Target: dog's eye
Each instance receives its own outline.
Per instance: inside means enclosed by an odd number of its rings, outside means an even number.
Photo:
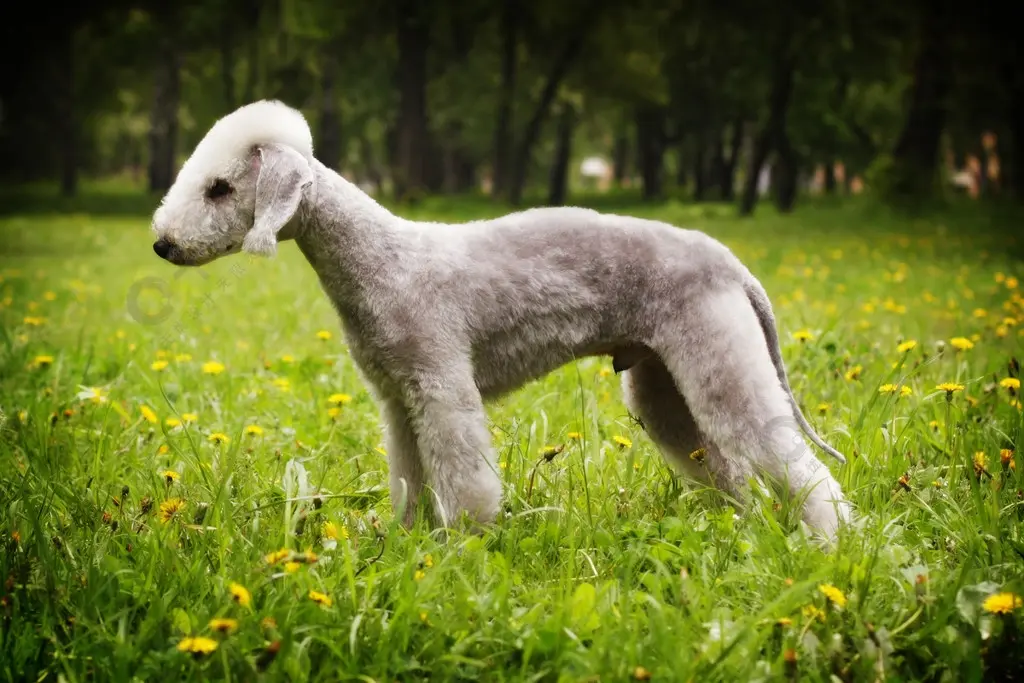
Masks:
[[[227,181],[217,178],[207,190],[206,193],[207,198],[212,199],[217,199],[225,196],[233,192],[233,188]]]

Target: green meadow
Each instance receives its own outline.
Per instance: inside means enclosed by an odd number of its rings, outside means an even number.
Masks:
[[[155,202],[138,200],[79,206],[33,206],[0,221],[0,679],[44,681],[315,680],[344,681],[919,681],[1021,680],[1024,675],[1024,577],[1022,419],[1019,365],[1024,334],[1022,241],[1011,219],[956,207],[912,219],[856,200],[842,207],[809,202],[787,217],[763,207],[754,219],[737,219],[733,208],[682,204],[600,206],[704,230],[728,244],[763,282],[774,304],[793,390],[813,425],[850,460],[830,465],[858,512],[831,551],[808,534],[792,501],[757,493],[747,508],[675,477],[622,402],[609,359],[583,359],[490,405],[489,418],[506,491],[500,521],[481,535],[440,534],[421,522],[407,531],[396,522],[387,495],[387,464],[375,408],[349,357],[337,319],[301,253],[289,243],[271,260],[236,255],[199,269],[176,269],[154,257],[147,213]],[[429,200],[400,214],[456,222],[506,211],[481,200]]]

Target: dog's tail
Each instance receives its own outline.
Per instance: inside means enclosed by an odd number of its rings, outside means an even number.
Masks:
[[[743,286],[748,298],[759,320],[768,348],[773,363],[782,386],[788,397],[797,423],[814,444],[843,464],[847,462],[843,455],[824,441],[815,431],[805,418],[800,409],[789,384],[783,359],[781,353],[775,319],[769,298],[761,286],[756,281]]]

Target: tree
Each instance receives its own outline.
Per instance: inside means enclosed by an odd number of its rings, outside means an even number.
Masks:
[[[951,89],[952,63],[949,37],[952,4],[949,0],[921,0],[918,9],[918,46],[913,68],[913,81],[904,126],[892,152],[892,164],[887,181],[887,191],[891,196],[899,198],[918,198],[931,194],[937,182],[940,142],[948,116],[948,97]]]

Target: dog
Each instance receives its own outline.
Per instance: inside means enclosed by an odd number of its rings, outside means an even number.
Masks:
[[[706,234],[654,221],[570,207],[533,208],[494,219],[455,224],[413,222],[396,216],[314,157],[311,130],[300,112],[277,101],[257,101],[217,120],[184,164],[153,216],[156,255],[178,266],[198,266],[237,252],[273,256],[280,241],[293,240],[312,266],[340,318],[351,355],[379,407],[384,425],[392,503],[405,524],[411,524],[424,491],[431,490],[436,521],[447,526],[460,519],[479,525],[495,521],[503,492],[485,416],[485,402],[582,357],[609,355],[621,380],[626,404],[674,468],[742,499],[752,477],[768,477],[804,499],[802,513],[807,525],[832,540],[851,510],[829,469],[813,455],[800,433],[841,462],[846,459],[817,435],[802,414],[788,384],[769,298],[756,278],[727,247]],[[700,467],[689,455],[699,449],[705,453]]]

